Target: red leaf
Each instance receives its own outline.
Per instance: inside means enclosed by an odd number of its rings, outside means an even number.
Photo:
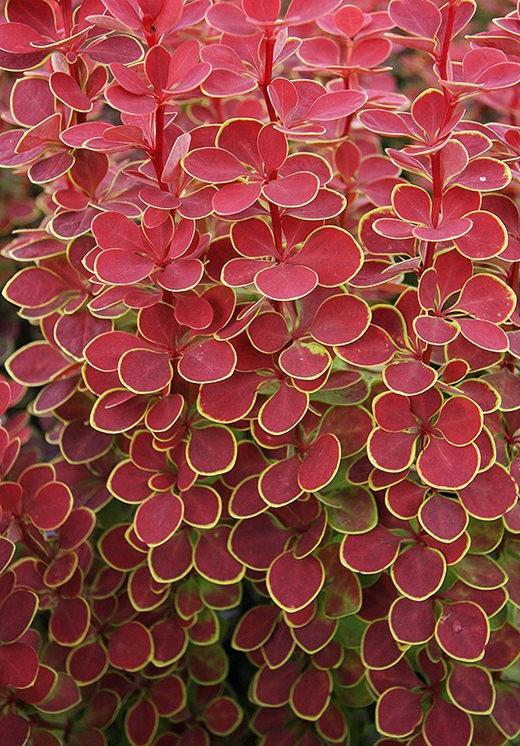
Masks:
[[[227,185],[219,189],[214,196],[212,202],[213,208],[217,214],[225,216],[234,215],[243,211],[255,204],[261,194],[261,185],[257,183],[246,184],[241,182],[240,183]]]
[[[433,746],[442,746],[448,738],[453,744],[453,746],[469,746],[472,740],[473,726],[471,718],[465,713],[460,711],[455,705],[436,698],[433,705],[426,716],[423,728],[429,743]]]
[[[222,426],[210,426],[193,430],[189,441],[186,455],[191,468],[199,474],[212,475],[229,471],[235,463],[237,451],[235,438],[230,430]]]
[[[168,356],[165,352],[143,349],[133,349],[124,353],[119,361],[118,372],[122,384],[131,391],[138,394],[145,394],[157,392],[167,387],[173,375],[173,370]]]
[[[467,213],[467,217],[472,220],[472,227],[468,233],[455,239],[455,244],[460,252],[465,256],[474,260],[480,261],[492,258],[499,255],[506,249],[508,241],[507,236],[507,232],[504,226],[496,216],[490,212],[480,211]]]
[[[142,669],[151,660],[153,649],[152,636],[146,627],[142,624],[136,621],[130,621],[117,628],[108,645],[108,653],[111,664],[115,667],[127,671],[136,671]]]
[[[376,722],[379,731],[389,736],[401,738],[411,735],[422,719],[421,693],[412,692],[403,687],[396,686],[388,689],[378,701],[376,709]]]
[[[516,302],[514,294],[503,282],[491,275],[479,274],[472,277],[465,283],[455,307],[457,309],[465,312],[475,318],[495,323],[500,323],[506,320],[512,312]]]
[[[325,711],[329,704],[332,690],[332,679],[331,674],[327,671],[319,670],[311,666],[299,677],[292,687],[290,695],[290,703],[292,708],[297,715],[303,719],[313,721],[318,720]]]
[[[488,714],[493,707],[495,696],[493,681],[489,672],[479,666],[467,666],[459,664],[454,664],[448,678],[447,685],[448,691],[455,704],[464,711],[477,714]]]
[[[205,486],[193,486],[183,492],[181,501],[184,507],[184,511],[183,518],[186,523],[203,528],[212,527],[217,523],[221,512],[221,504],[218,494],[212,488]],[[172,512],[172,506],[168,504],[166,507],[168,512],[173,514],[177,528],[180,523],[176,513]],[[170,518],[170,526],[173,525]],[[169,524],[165,520],[165,526]],[[176,512],[182,513],[182,510]]]
[[[114,285],[128,285],[135,284],[145,279],[151,272],[154,266],[153,260],[149,257],[136,253],[125,250],[115,249],[103,250],[96,258],[94,265],[95,272],[101,281]]]
[[[323,565],[316,557],[309,555],[300,559],[296,558],[292,552],[285,552],[277,557],[269,568],[266,580],[270,595],[281,608],[288,611],[297,611],[306,607],[317,596],[323,585],[325,578]]]
[[[469,485],[458,491],[461,501],[468,512],[475,517],[486,520],[496,519],[502,516],[515,505],[517,499],[518,487],[513,479],[509,476],[504,467],[499,464],[494,464],[491,468],[476,475]]]
[[[31,733],[31,727],[29,721],[13,712],[0,716],[0,727],[3,735],[12,746],[24,746],[29,740]]]
[[[366,534],[345,536],[341,545],[340,556],[342,563],[355,571],[365,573],[374,573],[379,572],[392,564],[399,551],[401,539],[382,526],[378,526]]]
[[[5,285],[4,294],[10,301],[20,306],[35,308],[45,305],[58,297],[67,290],[67,283],[52,272],[42,267],[28,267],[19,272]]]
[[[249,651],[254,650],[262,646],[269,638],[276,624],[279,615],[279,611],[275,606],[269,605],[258,605],[245,612],[236,626],[233,633],[233,647],[238,650]]]
[[[347,90],[349,91],[336,91],[319,96],[311,105],[307,113],[308,118],[320,121],[332,121],[340,118],[349,116],[362,107],[367,100],[367,96],[361,91]]]
[[[192,344],[186,348],[178,365],[178,370],[182,377],[193,383],[210,383],[222,380],[232,375],[236,364],[236,353],[230,342],[211,339],[206,340]]]
[[[286,22],[297,23],[302,23],[314,20],[333,11],[338,5],[337,0],[323,0],[319,2],[316,0],[291,0],[287,9],[285,18]]]
[[[468,516],[463,508],[456,500],[450,499],[441,495],[435,494],[422,503],[422,496],[421,497],[418,517],[421,524],[426,531],[432,536],[442,541],[449,542],[454,540],[460,536],[466,528],[468,520]]]
[[[53,72],[49,80],[49,84],[55,96],[72,109],[81,112],[87,112],[91,111],[93,104],[89,97],[84,94],[76,81],[68,74],[61,72]]]
[[[269,505],[278,506],[290,503],[301,495],[302,489],[299,484],[298,478],[301,465],[300,459],[296,456],[293,456],[273,463],[261,474],[259,485],[259,490],[262,497]]]
[[[264,164],[265,170],[268,173],[278,170],[284,163],[288,154],[287,138],[272,125],[274,124],[270,123],[264,126],[258,134],[257,143],[259,154]],[[259,4],[254,1],[256,7]]]
[[[312,445],[307,452],[298,473],[298,481],[301,488],[307,492],[316,492],[325,487],[335,476],[339,467],[341,455],[341,448],[338,438],[329,432],[320,436]]]
[[[172,582],[181,578],[189,571],[192,565],[193,551],[189,538],[188,532],[181,530],[161,545],[152,548],[149,556],[150,560],[150,569],[155,579],[159,582]]]
[[[290,661],[275,669],[264,666],[258,671],[253,680],[253,685],[254,698],[260,705],[268,707],[277,707],[287,704],[289,700],[291,688],[300,673],[299,666],[294,661]]]
[[[403,30],[415,36],[419,36],[428,39],[434,39],[441,24],[441,15],[434,3],[429,0],[421,0],[416,4],[411,0],[392,0],[389,9],[392,21]]]
[[[79,684],[89,684],[98,680],[103,674],[108,666],[108,660],[105,647],[99,641],[95,640],[73,648],[67,660],[68,669],[70,673]]]
[[[366,629],[363,638],[361,647],[363,662],[368,668],[377,670],[389,668],[399,661],[404,654],[404,650],[401,650],[392,636],[390,628],[386,619],[380,619],[371,623]]]
[[[438,643],[447,654],[454,658],[465,661],[476,661],[482,659],[489,636],[489,624],[486,616],[480,607],[474,603],[468,602],[459,602],[444,606],[442,615],[437,621],[435,633]]]
[[[258,418],[260,423],[265,430],[271,434],[278,435],[288,432],[301,420],[307,410],[308,404],[308,395],[291,386],[283,381],[277,390],[262,406],[259,412]]]
[[[204,721],[210,732],[215,735],[221,737],[229,736],[239,725],[243,718],[243,711],[232,697],[218,697],[209,702],[204,711]]]
[[[23,589],[16,589],[8,595],[2,602],[0,606],[0,640],[4,643],[12,643],[22,637],[31,624],[38,607],[38,598],[33,592]]]
[[[395,348],[391,338],[384,330],[374,325],[370,325],[364,334],[357,340],[350,344],[338,347],[336,351],[340,358],[353,365],[365,367],[376,367],[389,362],[392,358],[395,352]]]
[[[40,35],[36,30],[25,24],[10,20],[9,24],[0,24],[0,49],[16,54],[25,54],[34,50],[30,43],[40,41]]]
[[[283,178],[279,178],[269,182],[262,188],[263,195],[271,202],[282,207],[288,208],[293,207],[300,207],[309,203],[316,197],[320,185],[319,180],[315,174],[305,171],[302,172],[290,174]]]
[[[254,281],[257,288],[263,295],[273,300],[285,301],[297,299],[309,294],[314,289],[318,283],[318,279],[316,274],[313,270],[303,266],[296,266],[288,264],[279,264],[263,269],[254,276]]]
[[[429,195],[425,190],[410,184],[403,184],[396,187],[392,195],[392,203],[395,211],[399,218],[407,222],[428,225],[430,224],[431,202]]]
[[[195,548],[194,558],[195,566],[200,574],[214,582],[227,584],[237,582],[243,576],[245,568],[230,552],[227,545],[230,529],[226,526],[221,526],[202,532]]]
[[[27,511],[33,523],[41,530],[46,531],[55,530],[65,522],[71,511],[73,506],[73,497],[68,487],[61,483],[57,482],[50,482],[42,487],[38,490]]]
[[[35,682],[38,672],[39,661],[36,651],[28,645],[22,642],[13,642],[13,643],[0,646],[0,681],[3,686],[18,689],[23,689],[29,687]]]
[[[362,263],[362,252],[355,240],[345,230],[332,226],[324,226],[311,233],[298,253],[294,254],[289,260],[292,263],[305,266],[317,273],[319,285],[329,287],[338,286],[350,280],[360,268]],[[335,261],[331,263],[329,258],[332,252],[335,257]]]
[[[231,182],[242,176],[246,176],[248,172],[246,170],[233,154],[221,148],[210,148],[204,147],[190,152],[183,160],[183,167],[188,174],[202,181],[210,183],[220,183]]]
[[[243,0],[242,5],[244,11],[247,16],[259,24],[269,24],[277,20],[280,10],[280,0],[261,0],[261,2],[256,2],[256,0]]]
[[[449,399],[445,402],[440,412],[439,417],[436,423],[436,427],[442,434],[448,443],[457,446],[462,446],[467,445],[476,439],[480,432],[483,422],[483,416],[479,407],[472,401],[464,397],[455,396]]]
[[[58,644],[66,646],[75,646],[81,643],[88,631],[90,620],[90,609],[84,598],[77,598],[61,599],[57,607],[52,614],[49,626],[49,631],[52,637]]]
[[[147,499],[138,507],[135,517],[135,531],[141,541],[149,546],[156,546],[164,543],[173,535],[182,522],[184,508],[182,500],[172,492],[160,492]]]
[[[474,479],[480,465],[480,456],[477,448],[473,443],[460,447],[454,446],[438,438],[431,438],[425,449],[420,454],[417,463],[417,469],[422,479],[431,486],[441,489],[458,489],[467,485]]]
[[[415,447],[417,435],[413,433],[401,432],[389,432],[376,428],[371,432],[368,442],[368,455],[372,463],[377,467],[389,472],[400,472],[408,468],[413,461],[415,453]]]
[[[397,588],[403,595],[416,600],[423,600],[433,595],[440,587],[444,579],[446,571],[446,565],[443,555],[434,549],[415,545],[403,552],[396,560],[391,569],[392,577]]]
[[[126,714],[125,721],[125,730],[131,743],[137,746],[147,746],[152,740],[157,729],[159,722],[158,714],[152,702],[142,697],[129,708]]]
[[[417,601],[406,597],[402,597],[395,600],[392,604],[389,616],[389,623],[393,635],[399,642],[410,645],[427,642],[433,637],[436,623],[434,607],[432,600]]]
[[[368,328],[370,321],[370,311],[368,305],[362,300],[352,295],[338,295],[330,298],[323,302],[317,312],[311,327],[311,333],[317,341],[327,345],[337,345],[350,344],[363,335]]]
[[[323,375],[327,370],[331,363],[331,357],[325,348],[311,341],[297,341],[282,351],[279,356],[278,361],[281,368],[287,375],[295,379],[312,381]]]

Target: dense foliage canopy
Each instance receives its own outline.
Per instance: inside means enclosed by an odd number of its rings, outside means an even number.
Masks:
[[[0,28],[0,132],[2,264],[0,482],[0,746],[69,746],[343,745],[491,746],[516,743],[520,730],[519,616],[520,586],[520,316],[518,310],[520,254],[520,2],[495,0],[5,0]]]

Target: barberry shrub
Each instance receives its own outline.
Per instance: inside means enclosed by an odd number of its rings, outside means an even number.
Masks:
[[[498,0],[5,0],[0,28],[2,209],[0,227],[3,233],[0,410],[0,746],[71,746],[344,745],[489,746],[518,743],[520,716],[518,605],[520,600],[520,377],[519,269],[520,265],[520,3]]]

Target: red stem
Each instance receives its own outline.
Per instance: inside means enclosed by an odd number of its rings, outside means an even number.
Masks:
[[[167,186],[162,179],[162,174],[164,162],[164,139],[165,117],[165,104],[161,103],[157,105],[155,113],[155,146],[152,161],[160,189],[163,191],[169,191]],[[163,302],[173,306],[175,298],[172,292],[167,290],[163,290],[162,297]]]
[[[73,17],[72,0],[61,0],[61,7],[64,30],[66,36],[69,36],[73,27]],[[82,85],[79,68],[77,62],[69,63],[69,71],[71,75],[77,83],[80,89],[82,89]],[[75,112],[75,120],[78,125],[86,121],[86,112]]]
[[[159,185],[162,191],[168,191],[168,187],[162,180],[164,144],[165,110],[165,104],[162,103],[157,106],[155,114],[155,148],[153,160],[154,167]]]
[[[430,155],[432,178],[432,190],[433,194],[432,199],[431,219],[434,227],[437,227],[441,213],[443,185],[440,164],[440,153],[438,151]],[[435,254],[435,242],[430,241],[427,243],[423,269],[424,271],[433,265]]]
[[[448,80],[449,49],[452,40],[455,17],[455,5],[458,0],[449,0],[448,14],[445,33],[440,54],[438,60],[439,75],[442,80]],[[454,98],[450,92],[445,86],[441,84],[444,96],[448,109],[446,114],[447,116],[454,103]]]
[[[440,77],[446,81],[448,78],[448,71],[449,49],[451,43],[455,18],[455,4],[454,0],[449,0],[448,14],[446,28],[438,63]]]
[[[438,61],[439,75],[442,80],[448,80],[449,51],[452,38],[455,18],[456,0],[449,0],[448,13],[445,32]],[[430,155],[432,175],[433,196],[432,209],[432,224],[437,227],[441,211],[442,201],[442,191],[443,187],[440,166],[440,154],[437,152]],[[423,269],[427,269],[433,265],[435,254],[435,242],[428,242],[427,245]],[[451,93],[442,85],[446,105],[445,120],[447,119],[452,109],[454,102]]]
[[[432,224],[437,228],[441,212],[443,186],[442,179],[440,157],[440,152],[431,153],[430,158],[432,174],[432,190],[433,194],[432,207]]]
[[[346,117],[345,124],[342,136],[344,138],[349,136],[351,127],[354,115],[354,112]]]
[[[144,14],[143,19],[143,29],[146,43],[149,48],[153,47],[157,43],[156,38],[156,33],[152,26],[153,18],[148,14]]]
[[[423,267],[423,271],[432,267],[435,255],[435,242],[428,241],[426,246],[426,250],[424,262]]]
[[[275,243],[275,245],[281,257],[282,254],[282,247],[283,243],[282,236],[282,229],[280,211],[278,206],[270,202],[269,201],[269,206],[272,226]]]
[[[270,121],[273,122],[277,121],[276,113],[269,96],[268,87],[272,80],[272,76],[274,57],[274,53],[275,37],[272,36],[270,31],[266,31],[265,40],[264,72],[262,81],[259,86],[264,98]]]
[[[262,81],[259,86],[263,94],[270,121],[275,122],[278,120],[267,89],[272,80],[272,76],[274,57],[274,53],[275,37],[273,37],[270,30],[266,30],[265,35],[265,43],[264,48],[265,52],[264,63],[264,72]],[[279,207],[269,201],[269,206],[273,233],[276,247],[281,257],[283,243],[281,217]]]
[[[348,137],[354,116],[354,112],[346,117],[342,135],[343,138]],[[347,90],[350,88],[350,76],[348,73],[344,78],[343,82],[344,84],[344,89]]]

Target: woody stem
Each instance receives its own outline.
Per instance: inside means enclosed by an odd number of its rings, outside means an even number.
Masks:
[[[272,226],[275,243],[275,246],[281,255],[282,249],[282,232],[281,217],[279,207],[271,202],[269,202],[269,206]]]
[[[354,115],[354,112],[346,117],[342,134],[342,137],[346,137],[349,135]],[[350,75],[348,74],[343,78],[344,89],[349,91],[350,85]]]
[[[449,3],[447,20],[445,32],[438,63],[439,69],[439,74],[442,80],[448,80],[448,71],[449,49],[452,37],[455,18],[455,4],[454,0],[450,0]]]
[[[159,185],[162,191],[168,191],[167,185],[162,180],[163,161],[164,141],[165,111],[165,105],[162,103],[157,106],[155,114],[155,148],[153,161],[154,167]]]
[[[265,48],[264,71],[263,78],[259,86],[262,92],[266,106],[270,121],[273,122],[277,121],[277,117],[268,92],[268,87],[272,80],[272,76],[274,57],[274,51],[275,39],[269,31],[265,37]]]
[[[442,179],[440,159],[440,153],[436,152],[430,155],[432,178],[432,197],[431,220],[433,226],[437,227],[441,213],[442,201]],[[428,240],[426,248],[423,270],[430,268],[433,264],[435,256],[435,242]]]

